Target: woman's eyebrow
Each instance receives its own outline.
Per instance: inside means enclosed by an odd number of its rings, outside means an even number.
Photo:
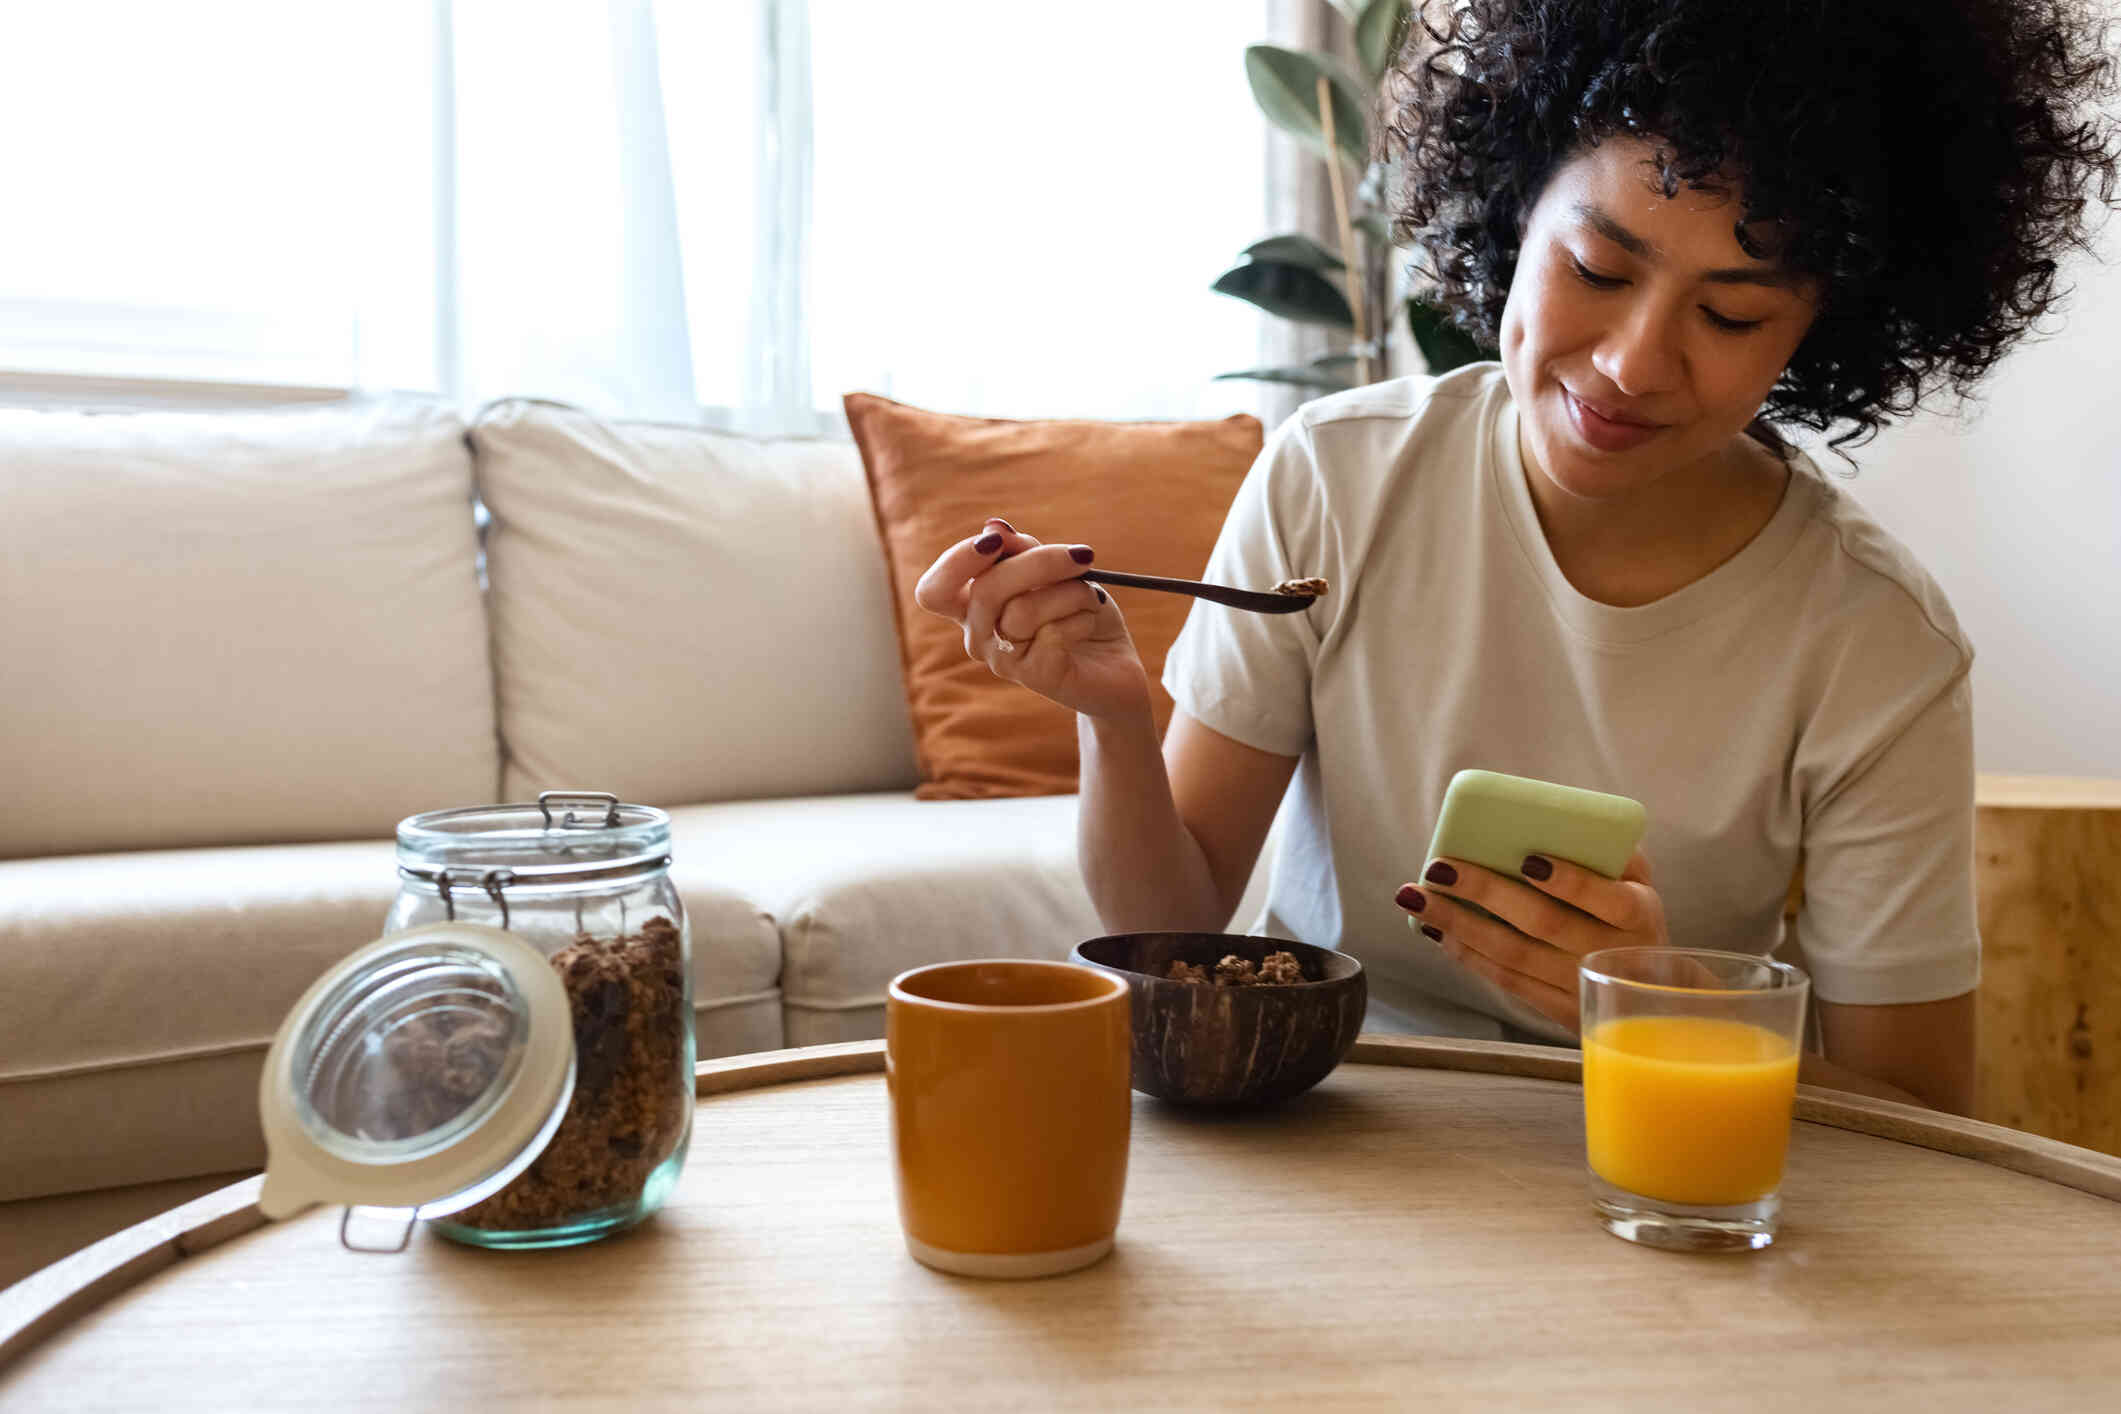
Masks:
[[[1632,255],[1654,261],[1661,261],[1663,253],[1650,242],[1629,230],[1616,219],[1598,207],[1588,202],[1577,202],[1572,205],[1571,213],[1579,222]]]
[[[1576,202],[1570,212],[1581,224],[1634,256],[1655,263],[1663,261],[1664,252],[1654,244],[1633,232],[1604,210],[1588,202]],[[1749,284],[1792,290],[1801,288],[1805,281],[1799,274],[1774,266],[1762,265],[1713,269],[1702,272],[1698,278],[1710,283],[1725,285]]]

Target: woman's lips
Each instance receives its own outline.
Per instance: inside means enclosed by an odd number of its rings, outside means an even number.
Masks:
[[[1581,438],[1595,449],[1607,452],[1624,452],[1646,443],[1664,429],[1662,425],[1620,420],[1600,413],[1581,401],[1564,387],[1562,391],[1572,424]]]

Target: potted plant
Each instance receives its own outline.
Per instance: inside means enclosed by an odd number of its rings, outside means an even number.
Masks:
[[[1346,331],[1347,347],[1296,366],[1251,369],[1219,375],[1220,379],[1249,379],[1332,392],[1392,377],[1387,335],[1394,304],[1391,233],[1384,204],[1387,169],[1370,158],[1370,120],[1377,109],[1378,87],[1411,20],[1410,0],[1332,0],[1353,27],[1359,67],[1328,55],[1260,43],[1247,49],[1245,61],[1251,91],[1267,118],[1327,164],[1339,235],[1337,252],[1302,234],[1273,235],[1245,249],[1243,262],[1222,274],[1213,289],[1254,304],[1272,315]],[[1401,303],[1410,332],[1430,372],[1440,372],[1490,355],[1432,306],[1412,297]]]

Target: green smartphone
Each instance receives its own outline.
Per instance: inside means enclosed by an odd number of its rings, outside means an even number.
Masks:
[[[1631,798],[1490,771],[1469,769],[1456,772],[1448,785],[1425,863],[1446,856],[1478,864],[1506,877],[1522,880],[1521,865],[1527,854],[1538,854],[1571,862],[1609,878],[1620,877],[1647,827],[1645,806]]]

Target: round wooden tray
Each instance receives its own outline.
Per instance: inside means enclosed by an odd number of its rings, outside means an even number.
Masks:
[[[1489,1398],[1535,1407],[1902,1407],[2103,1406],[2121,1379],[2121,1160],[1986,1125],[1807,1087],[1801,1090],[1781,1241],[1761,1254],[1693,1257],[1630,1246],[1598,1229],[1586,1197],[1575,1052],[1487,1043],[1369,1037],[1320,1088],[1272,1110],[1243,1115],[1181,1110],[1138,1096],[1126,1207],[1113,1257],[1076,1275],[1024,1283],[981,1282],[935,1274],[907,1257],[895,1218],[880,1042],[816,1048],[703,1064],[692,1158],[665,1211],[638,1231],[589,1247],[530,1253],[477,1252],[423,1234],[399,1257],[342,1250],[336,1209],[268,1226],[255,1210],[256,1179],[236,1184],[120,1233],[0,1293],[0,1403],[91,1408],[369,1408],[917,1405],[921,1407],[1382,1406]]]

